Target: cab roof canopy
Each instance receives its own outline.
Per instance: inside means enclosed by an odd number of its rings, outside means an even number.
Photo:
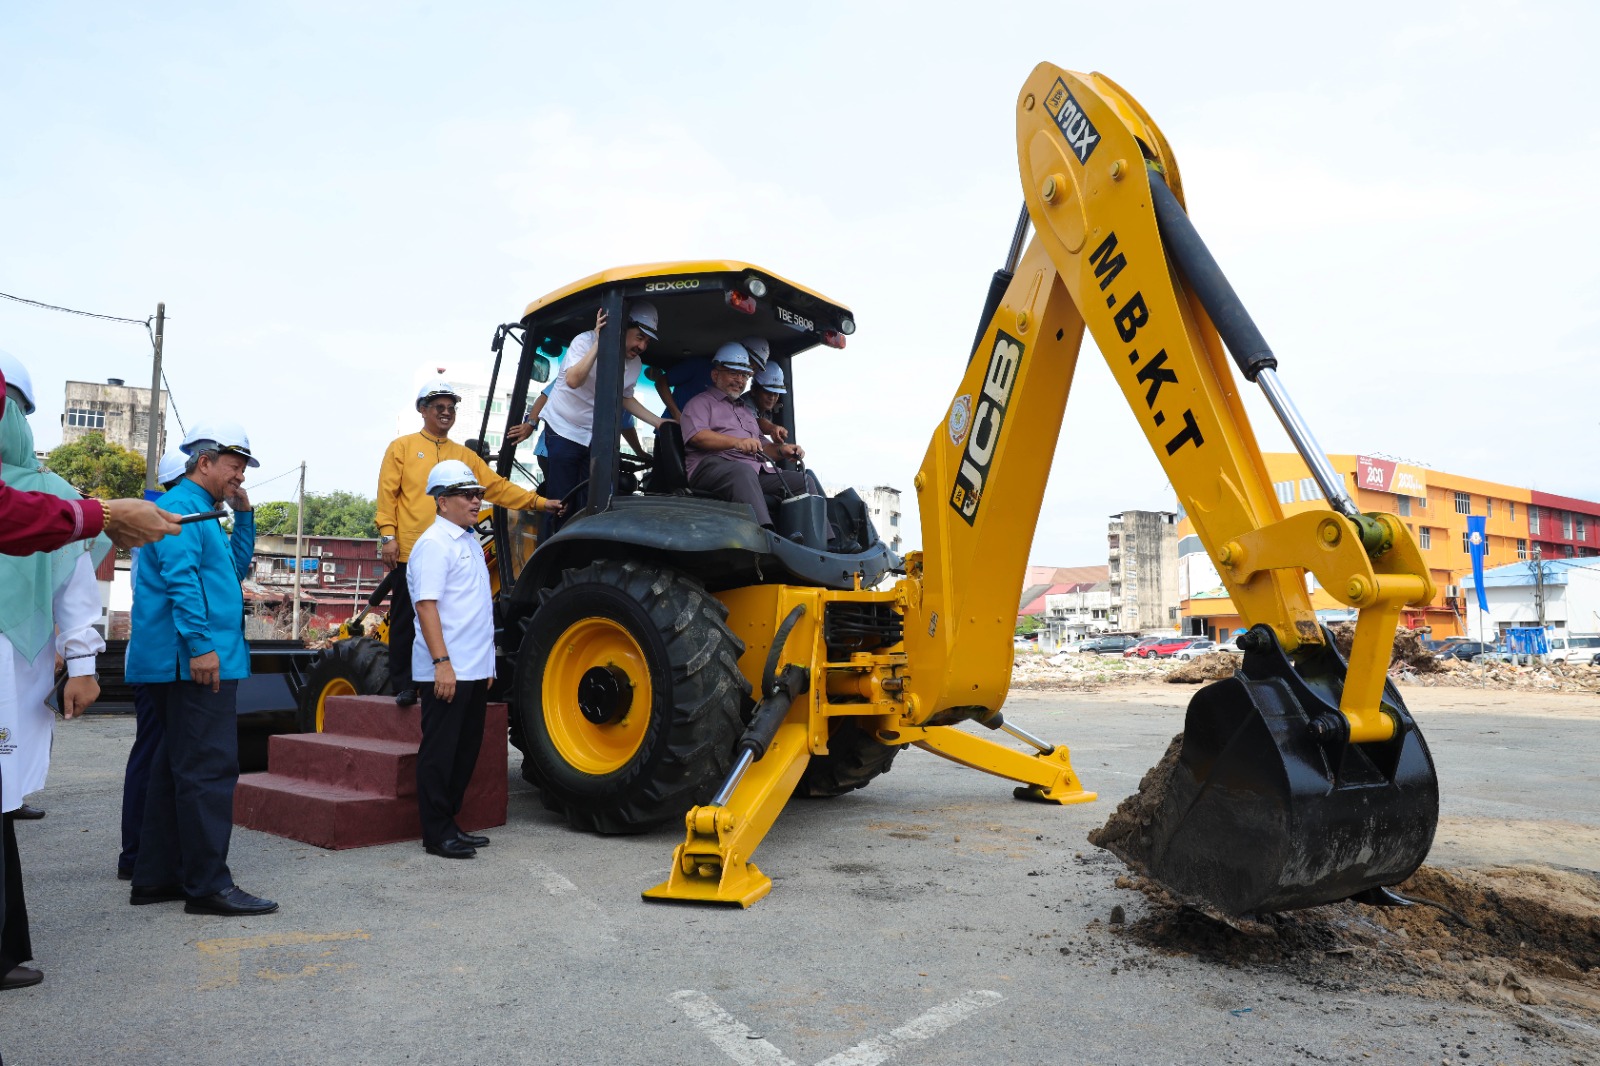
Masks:
[[[693,260],[615,267],[583,278],[529,303],[521,323],[548,354],[567,346],[575,335],[593,328],[600,290],[619,284],[627,301],[646,300],[654,304],[660,315],[659,340],[652,343],[644,361],[651,366],[670,365],[688,358],[710,356],[723,343],[751,336],[767,338],[775,356],[789,356],[824,342],[843,347],[843,338],[855,330],[851,310],[813,290],[754,265],[732,260]]]

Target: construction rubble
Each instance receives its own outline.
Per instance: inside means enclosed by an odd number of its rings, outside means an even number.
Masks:
[[[1021,649],[1016,654],[1012,680],[1013,689],[1040,691],[1092,691],[1111,686],[1157,683],[1198,684],[1230,677],[1242,661],[1240,656],[1226,652],[1211,652],[1189,660],[1124,658],[1120,656],[1061,651],[1051,656]],[[1439,657],[1425,647],[1417,630],[1397,629],[1391,660],[1390,677],[1403,685],[1600,693],[1600,668],[1584,664],[1520,664],[1498,661],[1473,662]],[[1343,623],[1331,627],[1341,652],[1348,655],[1355,625]]]

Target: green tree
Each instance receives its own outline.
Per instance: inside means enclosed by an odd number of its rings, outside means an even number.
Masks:
[[[1044,627],[1040,616],[1027,615],[1019,618],[1014,634],[1019,637],[1028,637],[1037,633]]]
[[[47,454],[45,465],[80,491],[100,499],[115,499],[141,496],[144,489],[146,464],[143,456],[106,440],[101,432],[88,432],[75,441],[61,444]]]
[[[375,522],[375,501],[350,492],[337,491],[323,494],[306,494],[305,535],[376,538],[378,534]],[[295,533],[297,507],[294,501],[272,501],[256,505],[256,525],[258,534],[278,534],[291,536]]]

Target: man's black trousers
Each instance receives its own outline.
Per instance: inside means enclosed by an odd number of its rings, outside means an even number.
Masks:
[[[417,791],[424,845],[436,846],[462,832],[455,820],[459,812],[483,743],[487,698],[491,680],[457,681],[454,697],[447,702],[435,696],[431,682],[422,682],[420,687],[422,739],[417,758]]]
[[[146,686],[165,731],[153,754],[133,884],[138,887],[180,886],[187,897],[200,898],[224,891],[234,885],[227,863],[233,818],[234,795],[239,773],[236,705],[237,681],[223,680],[217,692],[188,680]]]
[[[416,630],[416,616],[408,585],[405,562],[398,562],[394,568],[396,578],[390,592],[389,628],[388,641],[391,687],[396,693],[415,686],[412,679],[412,659]]]

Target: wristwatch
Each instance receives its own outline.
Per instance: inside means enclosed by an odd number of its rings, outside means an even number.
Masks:
[[[385,545],[395,540],[396,539],[394,535],[384,535],[380,537],[380,544]]]

